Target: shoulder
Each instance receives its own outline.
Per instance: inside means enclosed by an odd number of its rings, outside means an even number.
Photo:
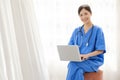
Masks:
[[[94,31],[96,35],[100,36],[104,36],[104,32],[103,32],[102,28],[96,25],[94,25]]]
[[[101,27],[97,25],[93,25],[95,29],[103,29]]]
[[[79,26],[74,29],[74,33],[77,32],[79,32],[82,26]]]
[[[96,25],[94,25],[94,30],[96,30],[98,32],[103,32],[102,28],[100,26]]]

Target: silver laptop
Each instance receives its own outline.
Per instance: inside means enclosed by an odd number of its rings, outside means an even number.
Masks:
[[[76,45],[57,45],[58,52],[59,54],[60,60],[65,61],[82,61],[80,57],[79,47]]]

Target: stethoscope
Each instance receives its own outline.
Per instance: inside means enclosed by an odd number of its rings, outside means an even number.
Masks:
[[[80,32],[81,36],[81,39],[79,47],[81,47],[83,40],[82,42],[83,38],[82,40],[83,35],[82,30],[84,26],[83,24],[82,27],[81,26],[79,30],[76,34],[75,45],[77,45],[77,41],[79,31]],[[92,25],[92,29],[90,35],[87,40],[86,44],[85,45],[87,48],[89,46],[89,42],[91,38],[93,33],[93,29],[94,25]]]

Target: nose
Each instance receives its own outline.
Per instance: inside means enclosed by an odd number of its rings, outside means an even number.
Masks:
[[[80,18],[85,19],[86,17],[86,15],[84,15]]]
[[[84,21],[86,20],[86,16],[84,14],[82,17],[81,15],[81,20]]]

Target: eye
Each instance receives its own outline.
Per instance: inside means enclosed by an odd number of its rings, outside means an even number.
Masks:
[[[88,13],[83,13],[86,15],[88,15]]]
[[[80,14],[80,16],[83,16],[83,14]]]

